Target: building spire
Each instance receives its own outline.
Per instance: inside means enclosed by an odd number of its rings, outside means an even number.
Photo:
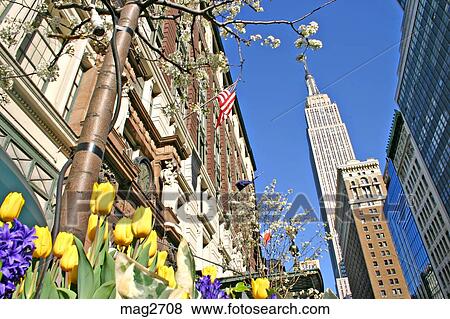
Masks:
[[[309,72],[306,60],[305,58],[303,61],[305,73],[305,79],[308,91],[308,96],[317,95],[315,94],[320,94],[320,92],[317,86],[313,76]]]

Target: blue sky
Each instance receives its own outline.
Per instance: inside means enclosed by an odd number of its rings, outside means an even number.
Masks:
[[[385,153],[393,112],[396,107],[394,99],[397,77],[402,12],[396,0],[338,0],[304,21],[317,21],[320,26],[317,36],[325,45],[320,51],[309,53],[308,63],[310,71],[314,76],[321,91],[328,94],[338,105],[343,120],[347,126],[357,158],[363,160],[370,157],[377,158],[384,169]],[[306,90],[302,65],[294,61],[298,51],[294,46],[295,35],[286,27],[275,26],[268,28],[256,27],[252,33],[271,34],[281,39],[282,45],[277,50],[257,45],[244,49],[245,61],[243,81],[238,85],[238,97],[259,172],[264,173],[257,181],[257,188],[260,192],[273,178],[277,178],[279,190],[293,188],[296,194],[303,193],[308,197],[317,213],[319,209],[309,156],[304,115],[304,102]],[[264,0],[263,4],[266,11],[257,18],[274,19],[295,19],[326,1],[310,0]],[[324,254],[321,265],[326,287],[334,288],[334,282],[328,255]],[[224,44],[231,63],[236,62],[236,49],[228,39]],[[287,114],[278,117],[289,109]],[[238,72],[233,70],[235,78]]]

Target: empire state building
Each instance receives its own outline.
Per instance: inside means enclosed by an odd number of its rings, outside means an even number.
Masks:
[[[342,254],[338,236],[335,230],[335,211],[337,167],[346,163],[350,160],[355,159],[354,153],[346,127],[340,116],[337,104],[332,102],[327,94],[321,94],[313,77],[309,72],[305,61],[305,79],[308,91],[308,95],[305,106],[305,113],[308,127],[307,132],[309,141],[311,162],[313,168],[315,181],[319,200],[322,220],[326,223],[326,230],[332,236],[328,243],[334,275],[336,279],[336,287],[340,298],[351,298],[351,294],[342,258]]]

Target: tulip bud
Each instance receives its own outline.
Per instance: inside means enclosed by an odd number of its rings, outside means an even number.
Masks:
[[[65,232],[61,232],[57,235],[53,248],[53,253],[56,258],[61,258],[65,252],[73,243],[73,238],[74,238],[73,234]]]
[[[176,287],[176,283],[174,270],[173,267],[161,266],[162,267],[158,268],[157,273],[158,275],[168,281],[169,285],[170,288],[174,288]]]
[[[267,291],[270,287],[270,283],[268,279],[266,278],[258,278],[255,280],[251,279],[252,293],[254,298],[257,299],[265,299],[269,296]]]
[[[127,218],[128,217],[123,217],[117,223],[113,232],[114,236],[114,241],[117,245],[122,246],[126,246],[130,245],[133,240],[133,235],[131,227],[131,223],[132,223],[131,219]]]
[[[156,269],[158,269],[164,266],[165,262],[167,258],[168,252],[166,251],[159,251],[157,257],[157,262]]]
[[[93,190],[90,203],[91,213],[105,216],[110,213],[114,203],[115,197],[115,188],[111,183],[107,182],[108,183],[100,183],[102,184],[94,183]]]
[[[88,223],[87,234],[90,241],[93,242],[95,238],[97,228],[97,224],[99,219],[99,216],[94,214],[91,214],[89,218]],[[108,235],[109,228],[108,227],[108,223],[106,220],[105,231],[103,236],[103,240],[106,240]]]
[[[143,249],[150,245],[149,252],[149,257],[154,257],[157,251],[157,235],[156,231],[152,230],[142,245]]]
[[[76,265],[69,273],[69,279],[70,283],[75,284],[77,284],[78,272],[78,265]]]
[[[215,280],[217,276],[217,268],[214,266],[207,266],[202,269],[202,276],[210,276],[210,280],[212,284]]]
[[[75,268],[74,267],[78,265],[78,251],[76,246],[74,245],[69,246],[62,256],[61,260],[60,261],[60,265],[61,269],[67,272],[71,271]]]
[[[25,202],[25,201],[21,193],[14,192],[10,192],[5,198],[0,208],[0,219],[4,222],[10,222],[17,218],[19,218],[18,217]]]
[[[133,216],[132,221],[132,231],[134,235],[135,238],[142,238],[147,237],[150,233],[152,229],[152,211],[150,207],[145,208],[141,206],[139,206],[136,210]]]
[[[35,250],[33,252],[33,257],[38,258],[45,258],[49,256],[52,250],[52,243],[51,234],[47,226],[43,227],[35,226],[35,230],[36,230],[35,236],[37,237],[34,241],[35,246]]]

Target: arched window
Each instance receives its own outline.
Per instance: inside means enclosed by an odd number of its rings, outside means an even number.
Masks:
[[[373,178],[373,183],[378,183],[378,181],[376,177]]]
[[[361,178],[361,184],[364,185],[368,184],[368,179],[366,177],[362,177],[364,178]]]

